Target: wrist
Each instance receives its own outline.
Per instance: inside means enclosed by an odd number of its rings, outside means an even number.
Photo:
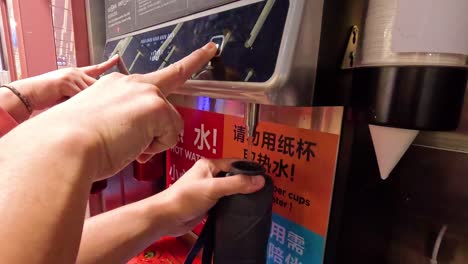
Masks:
[[[89,131],[78,126],[70,125],[74,123],[63,121],[60,119],[55,119],[54,116],[47,112],[40,115],[28,122],[23,124],[21,128],[23,135],[17,138],[35,138],[38,143],[30,146],[47,150],[50,160],[57,160],[62,166],[74,173],[67,173],[72,177],[86,178],[90,185],[97,178],[99,161],[98,151],[96,145],[93,141]]]
[[[174,224],[170,217],[170,213],[168,209],[170,204],[164,196],[160,193],[150,197],[142,200],[142,206],[139,206],[140,211],[138,212],[142,215],[141,219],[146,219],[146,224],[148,232],[150,232],[155,240],[159,239],[162,237],[167,236],[170,232],[170,225]]]
[[[28,110],[19,97],[7,88],[2,87],[1,89],[0,87],[0,107],[6,111],[19,123],[21,123],[28,119],[30,115]]]

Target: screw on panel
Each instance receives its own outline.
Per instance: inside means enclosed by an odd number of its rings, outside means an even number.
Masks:
[[[354,67],[356,63],[357,46],[359,35],[359,29],[357,26],[353,26],[349,34],[347,46],[344,55],[341,68],[344,69],[349,69]]]

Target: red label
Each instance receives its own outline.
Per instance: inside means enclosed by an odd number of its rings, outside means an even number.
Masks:
[[[222,158],[223,150],[224,120],[224,116],[220,114],[184,108],[178,108],[178,110],[184,120],[184,129],[177,145],[168,151],[168,163],[169,175],[167,184],[170,185],[183,175],[188,170],[193,166],[196,161],[202,158],[217,159]]]

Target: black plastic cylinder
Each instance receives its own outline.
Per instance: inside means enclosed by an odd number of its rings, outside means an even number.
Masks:
[[[240,161],[232,163],[232,169],[226,176],[241,174],[252,176],[261,175],[265,176],[265,186],[260,190],[252,194],[245,195],[243,194],[234,195],[222,198],[218,203],[216,207],[216,218],[214,252],[213,264],[253,264],[266,263],[267,257],[267,247],[272,218],[273,186],[271,178],[265,174],[264,168],[256,162]]]
[[[456,129],[460,118],[467,81],[468,72],[466,68],[445,67],[437,66],[388,66],[386,67],[372,67],[355,69],[353,74],[354,100],[360,103],[367,112],[370,123],[378,125],[419,130],[435,130],[444,131]]]

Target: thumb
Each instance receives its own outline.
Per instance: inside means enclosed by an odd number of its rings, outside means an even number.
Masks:
[[[94,78],[96,78],[105,72],[110,69],[118,63],[120,59],[120,55],[116,55],[99,64],[84,67],[80,68],[84,73]]]
[[[265,182],[265,178],[262,176],[255,176],[237,175],[233,176],[218,178],[212,178],[208,179],[213,182],[212,183],[214,187],[211,191],[212,191],[211,197],[218,199],[223,198],[221,197],[237,194],[247,194],[255,192],[259,190],[264,186]]]

